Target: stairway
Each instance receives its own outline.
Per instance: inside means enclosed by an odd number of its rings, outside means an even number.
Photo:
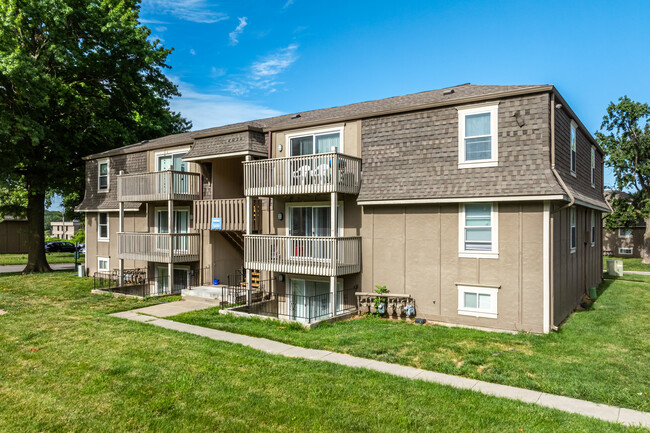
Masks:
[[[243,256],[244,252],[244,238],[242,232],[226,231],[220,231],[221,235]]]

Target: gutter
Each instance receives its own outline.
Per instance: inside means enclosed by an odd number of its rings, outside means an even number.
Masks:
[[[560,184],[563,189],[567,194],[570,200],[568,204],[557,209],[552,212],[555,213],[572,206],[575,204],[575,198],[568,188],[558,172],[555,167],[555,98],[555,92],[551,92],[550,112],[551,134],[551,145],[550,143],[551,151],[551,170]]]

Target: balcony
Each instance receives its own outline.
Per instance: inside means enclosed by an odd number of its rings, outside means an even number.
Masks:
[[[307,237],[264,235],[245,235],[245,268],[250,269],[256,269],[269,271],[322,276],[338,276],[356,273],[360,272],[361,244],[361,237]],[[333,250],[337,252],[335,264],[332,255]]]
[[[161,234],[157,233],[118,233],[118,255],[120,259],[138,260],[154,262],[169,263],[178,263],[198,261],[200,244],[198,233]],[[170,246],[173,252],[170,255]]]
[[[149,202],[154,201],[177,200],[190,201],[199,199],[200,178],[197,173],[170,171],[163,171],[161,172],[155,172],[132,174],[126,174],[118,175],[118,201],[131,202]]]
[[[337,192],[337,193],[358,194],[360,188],[361,172],[361,159],[338,153],[325,153],[305,156],[249,161],[244,163],[244,192],[246,196],[267,196],[326,193]]]
[[[197,229],[208,230],[212,229],[211,224],[212,218],[221,218],[222,223],[220,231],[235,231],[244,232],[246,229],[246,198],[237,198],[235,199],[224,199],[202,200],[194,201],[194,227]],[[261,221],[261,201],[253,198],[252,203],[253,209],[252,230],[256,231],[259,230]]]

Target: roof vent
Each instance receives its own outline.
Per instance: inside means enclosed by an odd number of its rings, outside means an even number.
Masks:
[[[456,91],[453,89],[448,89],[444,91],[443,90],[443,95],[449,95],[454,93]]]
[[[291,119],[296,119],[301,117],[301,114],[297,114],[293,116],[292,115]]]

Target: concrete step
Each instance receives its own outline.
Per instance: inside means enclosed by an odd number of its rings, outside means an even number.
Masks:
[[[226,298],[230,299],[234,294],[232,289],[230,289],[225,285],[219,285],[215,286],[200,286],[182,290],[181,294],[183,298],[190,297],[207,299],[211,299],[217,301],[222,301]]]

